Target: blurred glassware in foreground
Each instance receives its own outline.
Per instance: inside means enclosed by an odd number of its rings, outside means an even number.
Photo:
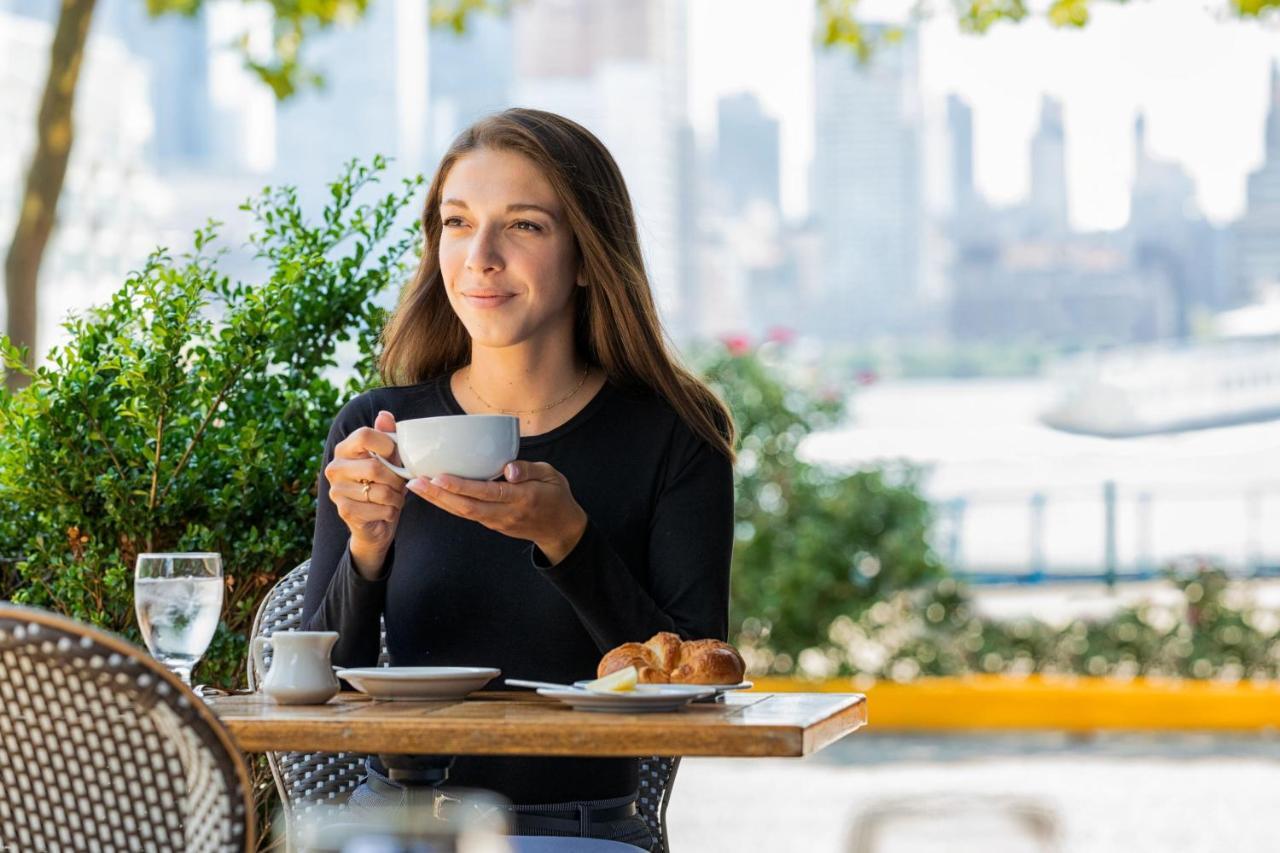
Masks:
[[[1059,822],[1055,812],[1039,801],[1017,796],[984,796],[965,794],[937,794],[883,800],[868,804],[855,819],[846,849],[851,853],[1004,853],[1055,853],[1061,849]]]
[[[342,807],[313,810],[297,822],[296,848],[309,853],[512,853],[515,849],[508,840],[511,824],[509,803],[498,794],[480,789],[425,789],[411,793],[415,798],[420,795],[424,801],[402,806],[371,810],[358,810]]]

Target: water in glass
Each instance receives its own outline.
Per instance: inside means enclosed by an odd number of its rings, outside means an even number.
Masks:
[[[173,670],[185,683],[190,683],[190,672],[206,650],[218,625],[223,597],[223,584],[220,558],[215,554],[147,554],[139,556],[134,587],[136,612],[142,635],[152,656]]]

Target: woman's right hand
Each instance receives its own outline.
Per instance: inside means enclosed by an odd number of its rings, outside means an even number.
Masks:
[[[395,416],[384,410],[377,415],[374,426],[357,429],[336,445],[333,459],[324,470],[330,488],[329,496],[350,532],[350,549],[355,568],[365,579],[376,580],[381,576],[383,563],[392,544],[405,496],[405,481],[368,453],[374,452],[399,465],[397,446],[387,434],[395,430]]]

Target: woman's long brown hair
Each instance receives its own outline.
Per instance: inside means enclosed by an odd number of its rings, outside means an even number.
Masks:
[[[556,191],[579,249],[583,286],[575,288],[575,344],[581,358],[603,369],[610,381],[623,387],[645,387],[667,402],[694,433],[733,460],[734,427],[728,409],[703,382],[674,359],[662,331],[642,257],[632,205],[620,170],[604,145],[586,129],[561,115],[530,109],[511,109],[482,119],[460,134],[443,157],[430,187],[422,216],[425,248],[418,267],[386,329],[380,369],[387,384],[411,384],[442,376],[469,363],[471,339],[447,299],[438,260],[442,223],[440,205],[444,182],[452,165],[463,155],[480,148],[516,152],[534,163]]]

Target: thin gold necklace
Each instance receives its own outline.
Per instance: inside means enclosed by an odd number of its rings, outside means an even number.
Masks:
[[[568,393],[556,401],[538,408],[527,410],[511,410],[501,409],[485,400],[474,388],[470,381],[471,366],[468,364],[464,380],[469,392],[475,396],[486,408],[493,409],[502,414],[520,416],[540,413],[556,407],[566,402],[574,396],[584,385],[589,372],[589,365],[586,366],[576,386]]]

